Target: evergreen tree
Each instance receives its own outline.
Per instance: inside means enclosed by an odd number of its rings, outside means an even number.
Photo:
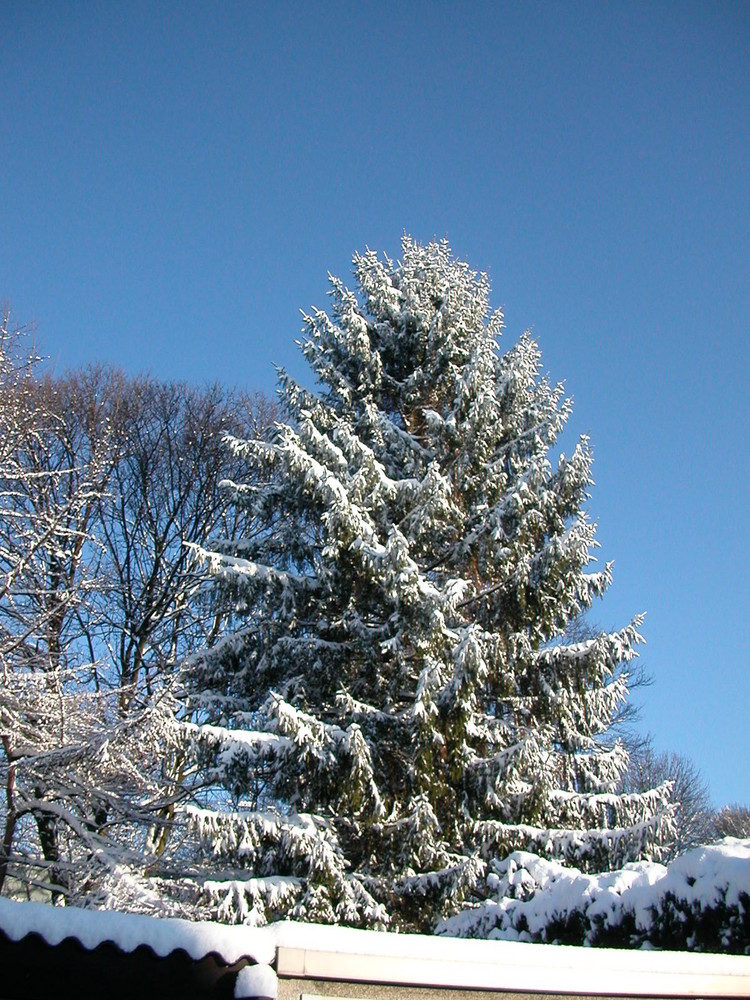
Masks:
[[[209,885],[222,917],[255,922],[284,915],[302,919],[427,930],[479,892],[487,861],[524,848],[596,871],[657,853],[670,827],[666,788],[630,795],[616,794],[628,753],[608,732],[627,696],[627,663],[635,654],[640,618],[618,632],[566,642],[566,630],[611,583],[611,565],[591,571],[596,529],[585,513],[592,457],[586,438],[553,467],[548,456],[571,411],[562,389],[541,375],[539,348],[527,334],[507,353],[499,353],[502,316],[489,310],[489,281],[453,257],[445,241],[422,246],[405,237],[399,263],[369,252],[354,258],[357,293],[331,277],[332,310],[308,315],[302,349],[317,378],[318,392],[309,392],[281,373],[280,392],[287,419],[265,441],[231,441],[237,456],[252,457],[262,469],[260,485],[227,484],[235,502],[251,510],[255,529],[247,537],[214,545],[201,554],[247,616],[244,627],[192,661],[193,704],[205,723],[193,731],[208,778],[224,789],[231,808],[219,809],[216,793],[192,814],[194,826],[223,876]]]

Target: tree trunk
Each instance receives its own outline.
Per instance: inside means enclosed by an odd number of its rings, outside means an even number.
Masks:
[[[0,894],[1,896],[7,875],[9,863],[18,816],[15,806],[15,780],[16,764],[9,759],[8,774],[6,784],[6,817],[2,845],[2,850],[0,854]],[[4,745],[8,756],[8,745],[7,736],[3,739]]]

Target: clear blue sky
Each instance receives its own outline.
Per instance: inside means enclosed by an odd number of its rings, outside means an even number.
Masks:
[[[603,558],[615,559],[615,584],[596,614],[603,625],[619,626],[646,609],[644,661],[655,683],[637,696],[658,747],[690,755],[709,781],[715,803],[750,802],[749,564],[750,178],[750,3],[238,3],[0,2],[3,55],[0,83],[0,293],[21,321],[35,322],[39,344],[61,369],[98,359],[167,378],[222,381],[273,392],[275,362],[305,376],[294,342],[300,332],[299,309],[325,304],[326,271],[348,275],[352,253],[368,246],[397,255],[403,230],[421,240],[447,236],[457,254],[491,276],[494,302],[506,311],[508,345],[530,326],[541,344],[545,367],[576,399],[572,429],[591,434],[596,455],[592,515],[598,519]]]

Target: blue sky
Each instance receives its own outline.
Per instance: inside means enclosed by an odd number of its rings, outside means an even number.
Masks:
[[[20,321],[35,324],[38,344],[60,369],[98,360],[174,379],[215,380],[274,392],[274,363],[306,377],[294,342],[301,332],[299,309],[325,304],[326,272],[349,275],[351,254],[368,246],[397,256],[403,231],[423,241],[446,236],[458,255],[491,276],[494,304],[505,309],[508,346],[529,326],[541,344],[545,368],[576,400],[571,429],[591,436],[596,456],[591,511],[599,523],[600,557],[615,560],[615,583],[595,615],[604,626],[623,626],[635,612],[647,611],[643,660],[655,683],[636,695],[658,748],[686,753],[707,777],[715,803],[750,802],[749,655],[750,480],[748,378],[750,363],[750,5],[741,3],[198,3],[36,2],[0,2],[4,56],[0,73],[0,293]]]

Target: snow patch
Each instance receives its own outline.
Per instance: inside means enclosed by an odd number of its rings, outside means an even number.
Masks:
[[[234,997],[238,1000],[242,998],[271,998],[275,1000],[278,994],[278,979],[273,969],[267,965],[245,966],[239,973],[235,982]]]

